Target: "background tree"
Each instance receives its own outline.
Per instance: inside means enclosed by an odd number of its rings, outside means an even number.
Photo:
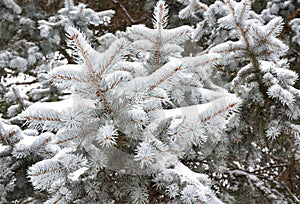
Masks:
[[[0,202],[17,202],[27,200],[26,202],[41,202],[33,199],[34,193],[32,188],[28,181],[26,173],[28,167],[38,160],[44,158],[39,155],[32,155],[29,159],[30,149],[28,155],[16,155],[14,151],[23,146],[21,141],[28,140],[28,138],[37,139],[29,136],[36,136],[40,134],[30,131],[23,133],[20,128],[11,125],[12,123],[24,128],[24,124],[15,116],[36,101],[52,101],[61,100],[66,93],[58,91],[47,78],[46,72],[55,66],[67,63],[68,56],[64,48],[65,44],[60,39],[65,37],[64,27],[73,24],[87,31],[92,18],[97,26],[107,24],[114,12],[110,10],[103,12],[96,12],[88,8],[83,4],[76,6],[73,1],[58,2],[44,1],[20,1],[6,0],[0,2],[1,16],[1,28],[0,75],[1,79],[0,84],[1,105],[0,116],[7,119],[1,121],[0,129],[1,149],[1,173],[2,171]],[[36,150],[39,150],[44,146],[39,143]],[[59,7],[65,7],[57,14]],[[80,17],[84,14],[84,19]],[[14,148],[18,142],[18,147]]]

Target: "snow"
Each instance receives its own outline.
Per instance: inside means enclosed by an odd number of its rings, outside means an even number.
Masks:
[[[68,178],[72,180],[73,181],[78,181],[80,176],[88,169],[87,167],[83,167],[79,169],[69,175]]]
[[[9,146],[0,144],[0,152],[3,152],[7,150],[9,148],[7,147]]]
[[[27,93],[32,90],[35,89],[39,88],[42,85],[38,82],[33,82],[37,79],[34,77],[30,76],[23,73],[18,73],[20,74],[16,77],[10,77],[5,79],[5,81],[1,80],[1,82],[4,86],[9,87],[15,85],[20,93],[20,96],[25,97],[27,97],[26,94]]]
[[[60,150],[53,158],[54,161],[55,159],[59,160],[59,158],[65,157],[63,156],[67,154],[68,154],[68,153],[73,151],[73,149],[71,148],[64,148]]]
[[[181,163],[179,163],[175,166],[174,171],[181,177],[182,181],[182,182],[195,183],[202,186],[203,185],[199,182],[204,180],[204,181],[208,182],[208,178],[207,176],[202,174],[196,173],[191,170],[186,166]]]
[[[60,112],[68,108],[72,107],[74,102],[73,103],[73,99],[68,99],[64,100],[55,102],[40,102],[36,103],[31,106],[30,107],[30,108],[34,108],[39,109],[45,108],[49,109],[49,108]]]
[[[94,108],[95,101],[87,99],[80,99],[80,104],[79,103],[78,101],[75,101],[75,99],[69,98],[61,101],[51,102],[45,102],[37,103],[33,104],[34,107],[39,109],[42,108],[49,108],[54,110],[57,111],[61,112],[69,108],[74,107],[80,105],[84,105],[90,107],[90,108]]]
[[[157,118],[163,119],[174,118],[172,119],[179,118],[188,118],[195,121],[198,119],[198,115],[210,105],[211,104],[201,104],[199,105],[195,105],[179,108],[164,110],[153,111],[151,114]]]
[[[247,175],[247,173],[241,170],[233,170],[229,172],[232,178],[233,175]]]
[[[203,184],[204,183],[209,183],[209,180],[207,175],[201,174],[194,172],[191,170],[186,166],[180,162],[178,162],[174,168],[175,169],[168,169],[171,171],[175,172],[180,178],[182,183],[185,183],[195,185],[199,190],[205,194],[209,193],[210,191],[208,187]],[[212,204],[220,204],[223,202],[220,200],[215,196],[213,196],[209,199],[209,203]]]
[[[35,77],[30,76],[23,73],[18,73],[20,74],[16,77],[14,77],[6,78],[6,82],[3,82],[4,85],[8,86],[14,84],[27,82],[31,82],[35,80]]]
[[[248,174],[248,177],[253,181],[258,182],[259,181],[258,177],[253,174]],[[264,182],[260,182],[258,183],[262,185],[263,183]]]
[[[23,139],[19,141],[19,144],[22,145],[27,146],[31,146],[33,142],[37,139],[39,138],[35,136],[31,136],[23,135]]]
[[[233,162],[240,170],[242,168],[241,164],[237,161],[233,161]]]

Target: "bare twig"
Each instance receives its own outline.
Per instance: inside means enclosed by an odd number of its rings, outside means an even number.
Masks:
[[[137,20],[133,19],[124,6],[117,0],[112,0],[112,2],[120,8],[125,14],[127,18],[131,23],[132,24],[134,24],[142,22],[145,18],[146,17]]]

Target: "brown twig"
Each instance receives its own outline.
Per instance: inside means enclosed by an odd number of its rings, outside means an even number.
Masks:
[[[92,66],[85,51],[84,50],[79,40],[78,39],[78,34],[76,34],[71,37],[73,41],[74,41],[77,46],[79,50],[82,55],[84,61],[92,78],[92,80],[94,84],[97,88],[97,95],[99,95],[101,100],[102,101],[104,106],[107,113],[110,113],[111,111],[108,104],[101,87],[98,82],[98,80],[94,73]]]
[[[118,55],[124,47],[124,45],[121,45],[110,58],[107,63],[108,64],[105,64],[103,68],[101,70],[97,77],[98,79],[102,79],[101,78],[103,74],[108,68],[112,63],[113,61]]]
[[[88,82],[88,81],[80,79],[74,78],[75,77],[66,76],[56,75],[52,75],[52,78],[62,79],[67,80],[71,80],[81,82]]]
[[[230,104],[226,107],[225,108],[220,110],[214,114],[208,117],[201,120],[202,123],[203,121],[203,123],[208,121],[220,114],[227,111],[228,110],[232,108],[236,105],[238,104],[236,103],[232,103]]]
[[[161,38],[163,26],[162,24],[163,20],[163,12],[164,8],[162,4],[161,4],[159,8],[159,13],[158,28],[157,27],[158,31],[158,38],[156,42],[157,48],[156,52],[155,69],[157,70],[159,67],[160,59],[161,45],[162,47],[161,42]]]
[[[27,116],[23,117],[27,120],[31,120],[42,121],[50,121],[61,122],[61,119],[57,118],[48,118],[36,117]]]
[[[166,75],[157,82],[151,86],[150,85],[149,91],[151,91],[155,88],[161,84],[173,75],[178,71],[182,70],[182,68],[180,67],[176,67],[173,71]]]

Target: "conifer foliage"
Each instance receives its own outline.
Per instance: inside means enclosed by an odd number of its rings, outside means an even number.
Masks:
[[[0,201],[7,202],[9,191],[14,188],[13,168],[20,168],[24,161],[30,167],[25,171],[35,196],[28,202],[61,203],[132,203],[136,204],[153,203],[244,203],[297,203],[300,198],[298,185],[291,189],[292,179],[299,179],[300,144],[299,140],[300,92],[295,86],[299,74],[289,69],[288,60],[283,58],[289,48],[278,37],[283,28],[283,19],[277,16],[265,23],[251,8],[251,2],[247,0],[238,2],[233,0],[217,1],[209,5],[196,0],[179,1],[187,6],[178,14],[181,19],[195,17],[200,21],[196,28],[186,24],[172,29],[168,24],[169,9],[165,1],[159,0],[154,7],[152,28],[142,25],[134,25],[115,35],[110,35],[110,46],[101,52],[92,47],[85,33],[68,22],[66,28],[67,51],[75,63],[58,66],[50,70],[48,74],[54,86],[70,94],[63,100],[56,102],[37,102],[28,107],[19,116],[25,123],[26,130],[0,121],[0,158],[9,170],[0,176],[0,189],[6,189],[0,195]],[[185,50],[188,41],[202,46],[203,52],[192,55]],[[65,11],[71,16],[80,10],[80,5],[75,7],[73,1],[65,0]],[[92,12],[86,18],[95,25],[101,17]],[[219,80],[220,75],[231,72],[233,77]],[[43,21],[44,26],[46,30],[47,21]],[[293,167],[293,175],[288,175]]]
[[[187,26],[171,30],[165,30],[168,9],[163,1],[158,1],[154,11],[154,30],[141,26],[134,26],[128,30],[129,41],[124,38],[117,39],[105,52],[99,53],[91,47],[82,33],[72,27],[67,29],[72,54],[78,65],[66,65],[55,68],[50,73],[55,83],[64,88],[70,88],[72,104],[67,110],[58,111],[40,104],[31,105],[22,115],[29,123],[29,127],[56,132],[53,141],[59,148],[56,156],[39,162],[33,165],[28,171],[29,177],[36,190],[47,190],[52,197],[47,201],[64,200],[82,201],[88,199],[93,201],[100,200],[115,201],[119,202],[124,199],[136,203],[146,203],[150,201],[149,195],[157,190],[152,186],[159,182],[161,186],[157,189],[168,189],[168,185],[164,185],[166,177],[178,189],[176,195],[169,196],[187,203],[191,203],[199,201],[219,203],[220,202],[209,188],[209,180],[204,175],[192,172],[179,159],[184,158],[194,145],[198,150],[207,139],[208,134],[215,134],[211,131],[218,129],[222,131],[222,125],[226,120],[225,115],[230,111],[236,110],[240,103],[238,98],[229,93],[205,104],[197,104],[197,100],[190,103],[191,97],[181,98],[170,98],[168,92],[176,86],[180,85],[182,95],[192,92],[196,96],[196,89],[203,85],[190,65],[186,64],[175,55],[183,50],[178,44],[186,40],[191,29]],[[82,178],[91,185],[98,180],[102,185],[94,186],[93,193],[85,186],[77,192],[73,187],[75,183],[79,185]],[[119,163],[117,167],[113,165],[116,155],[135,155],[124,164]],[[196,117],[192,120],[184,115],[184,108],[197,111]],[[147,60],[142,62],[132,62],[125,59],[136,57],[140,58],[141,54],[147,56]],[[71,175],[79,171],[81,180],[73,180]],[[131,53],[132,49],[142,50],[142,53]],[[214,122],[221,124],[211,128],[209,124]],[[140,169],[135,173],[132,165]],[[114,169],[122,164],[124,169]],[[188,81],[192,84],[182,84]],[[134,187],[129,188],[130,182]],[[188,134],[194,135],[189,138]],[[193,193],[193,197],[188,196]]]

